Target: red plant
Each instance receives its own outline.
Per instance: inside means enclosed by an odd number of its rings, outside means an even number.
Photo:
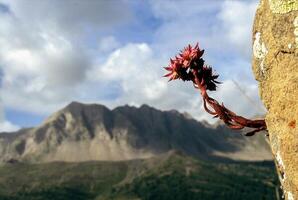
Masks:
[[[205,61],[201,58],[204,52],[205,51],[200,49],[198,43],[193,47],[190,44],[173,59],[170,59],[170,65],[164,68],[170,72],[163,77],[169,77],[169,81],[173,80],[180,79],[184,81],[192,81],[195,88],[200,90],[203,100],[204,109],[210,114],[217,118],[221,119],[226,125],[232,129],[242,129],[246,127],[253,129],[244,135],[251,136],[260,131],[267,129],[265,121],[263,119],[259,120],[251,120],[238,115],[226,108],[223,103],[219,104],[216,100],[208,96],[207,90],[214,91],[216,90],[217,86],[216,84],[221,84],[216,79],[220,76],[215,74],[214,74],[211,67],[204,64]]]

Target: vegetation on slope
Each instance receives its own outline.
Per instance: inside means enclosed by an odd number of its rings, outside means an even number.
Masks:
[[[60,162],[30,165],[26,164],[13,164],[0,167],[0,199],[6,199],[15,200],[19,199],[26,200],[39,200],[52,199],[59,200],[70,199],[79,200],[94,199],[98,200],[115,199],[119,200],[124,199],[161,200],[216,199],[276,199],[275,189],[278,182],[272,165],[264,163],[232,163],[228,164],[218,163],[209,163],[193,159],[177,153],[172,153],[151,159],[115,162],[103,162],[65,163]]]

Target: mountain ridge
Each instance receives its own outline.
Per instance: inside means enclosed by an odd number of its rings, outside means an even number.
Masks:
[[[103,105],[95,104],[85,104],[77,102],[73,102],[51,115],[39,126],[32,128],[22,129],[14,133],[9,133],[0,134],[0,162],[18,161],[25,162],[44,162],[61,161],[78,162],[92,160],[126,160],[152,157],[173,150],[179,150],[189,155],[208,160],[222,158],[238,160],[270,160],[271,156],[270,151],[261,135],[256,136],[251,138],[247,138],[238,133],[233,132],[221,125],[212,126],[203,122],[199,122],[188,116],[172,110],[168,111],[162,111],[147,105],[143,105],[138,108],[133,106],[126,105],[111,109]]]

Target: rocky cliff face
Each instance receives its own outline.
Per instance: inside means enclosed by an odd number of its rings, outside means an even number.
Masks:
[[[7,162],[25,161],[32,162],[69,161],[104,160],[124,160],[140,158],[146,158],[173,150],[178,150],[197,157],[210,160],[214,159],[227,158],[239,160],[271,160],[271,153],[264,139],[262,134],[249,139],[236,132],[232,132],[224,127],[220,125],[212,127],[206,123],[201,123],[191,118],[176,111],[160,111],[146,105],[141,106],[140,108],[125,106],[120,107],[110,110],[102,105],[90,104],[83,104],[74,102],[51,116],[42,124],[36,128],[26,129],[13,133],[4,133],[0,134],[0,162]]]
[[[255,18],[253,33],[253,50],[254,54],[253,63],[253,68],[256,78],[260,84],[260,89],[261,97],[268,111],[266,118],[266,123],[269,131],[270,141],[273,153],[275,157],[277,166],[281,173],[280,177],[284,190],[286,198],[290,200],[298,199],[298,131],[297,127],[298,119],[298,0],[261,0]]]

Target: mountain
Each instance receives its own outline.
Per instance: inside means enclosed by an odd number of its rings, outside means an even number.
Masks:
[[[182,114],[174,110],[168,111],[161,111],[146,105],[139,107],[122,106],[111,110],[102,105],[73,102],[52,115],[39,126],[25,129],[12,133],[0,133],[0,200],[66,200],[70,199],[83,200],[154,200],[233,199],[278,199],[278,179],[275,173],[270,151],[263,134],[260,134],[249,138],[228,129],[222,124],[210,125],[205,122],[198,122],[187,114]]]
[[[212,126],[204,122],[199,122],[192,118],[188,115],[182,114],[174,110],[170,111],[161,111],[146,105],[139,107],[122,106],[111,110],[102,105],[92,104],[84,104],[76,102],[72,102],[66,107],[52,115],[39,126],[32,128],[25,129],[12,133],[4,133],[0,134],[0,162],[5,163],[20,162],[39,163],[57,161],[77,162],[94,160],[113,161],[150,158],[174,150],[178,150],[186,154],[205,160],[270,160],[272,159],[270,150],[262,134],[247,138],[237,132],[233,132],[222,125]]]
[[[277,177],[274,173],[274,167],[272,162],[267,163],[263,162],[256,163],[248,162],[226,163],[217,163],[204,161],[195,159],[177,151],[170,151],[164,154],[161,154],[152,158],[123,161],[92,161],[76,163],[66,162],[57,162],[34,164],[21,163],[9,164],[0,167],[0,200],[7,200],[82,200],[185,200],[191,200],[198,199],[211,200],[215,199],[228,200],[238,199],[245,200],[257,199],[272,200],[279,199],[275,192],[278,191],[278,181]]]

